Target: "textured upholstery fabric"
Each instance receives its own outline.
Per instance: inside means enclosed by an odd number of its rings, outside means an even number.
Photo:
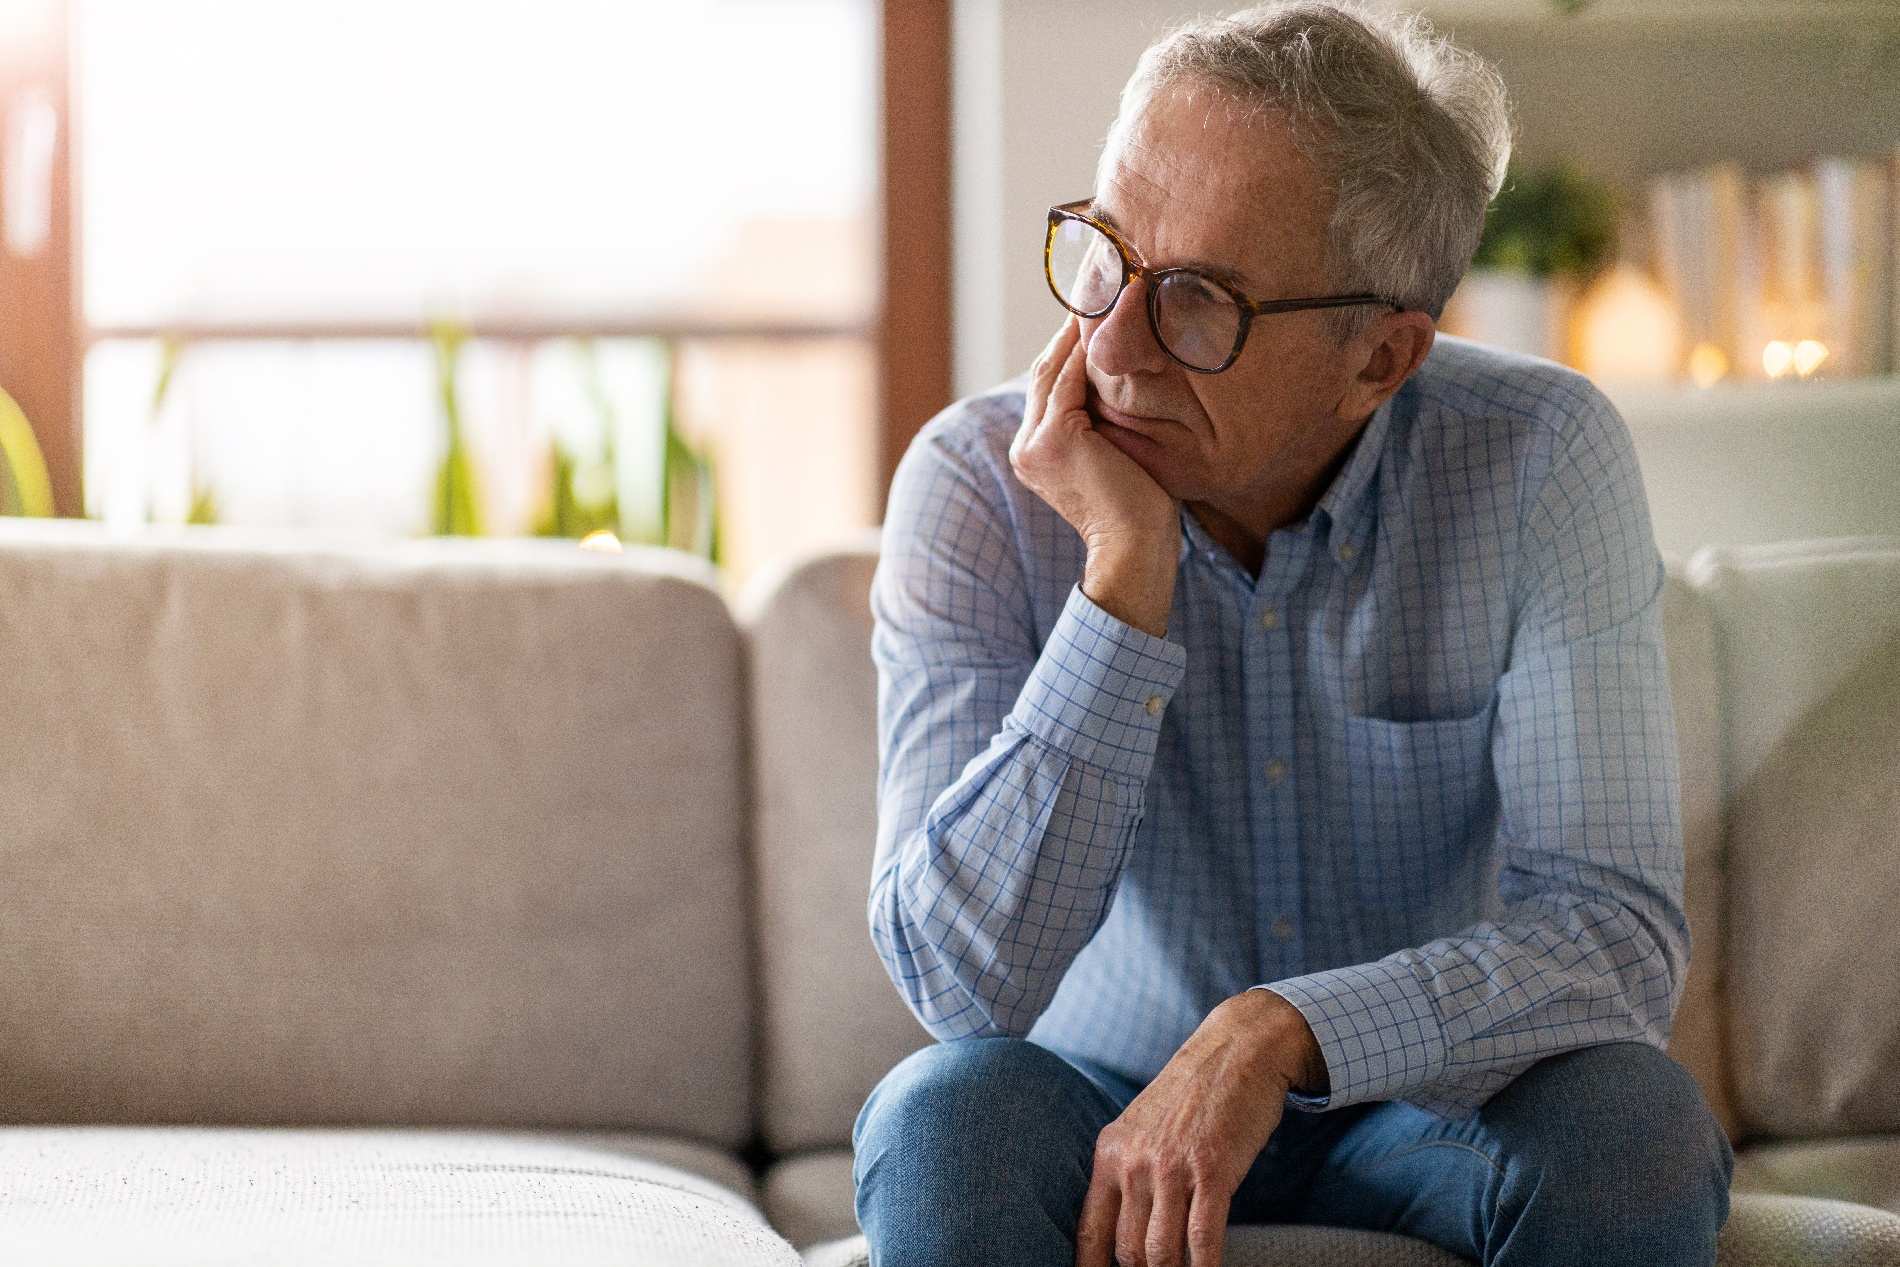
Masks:
[[[1900,1218],[1876,1209],[1834,1201],[1761,1194],[1735,1194],[1730,1217],[1718,1244],[1717,1267],[1900,1267]]]
[[[1882,1211],[1840,1202],[1781,1196],[1737,1194],[1718,1246],[1717,1267],[1900,1267],[1900,1218]],[[1229,1229],[1223,1267],[1456,1267],[1466,1261],[1433,1245],[1410,1238],[1339,1229],[1296,1227],[1245,1227]],[[862,1236],[815,1246],[804,1253],[805,1267],[868,1267],[869,1259]]]
[[[1835,1200],[1876,1207],[1900,1216],[1900,1135],[1880,1136],[1754,1145],[1737,1152],[1734,1186],[1737,1190],[1771,1192]]]
[[[715,589],[662,554],[593,555],[550,543],[421,542],[371,550],[281,548],[214,530],[120,540],[87,525],[38,525],[0,524],[0,917],[7,969],[0,973],[0,1119],[23,1122],[464,1123],[621,1127],[736,1144],[750,1134],[749,983],[743,885],[742,663],[737,631]]]
[[[883,1073],[930,1040],[895,992],[870,942],[865,914],[876,831],[876,678],[869,654],[871,623],[867,599],[876,553],[865,548],[814,559],[777,581],[762,581],[749,618],[755,775],[755,859],[759,908],[763,1124],[766,1140],[778,1151],[847,1146],[857,1112]]]
[[[1663,595],[1663,619],[1681,771],[1683,829],[1686,859],[1685,904],[1694,942],[1690,970],[1673,1024],[1668,1053],[1695,1075],[1716,1116],[1732,1137],[1740,1127],[1729,1092],[1722,1048],[1721,973],[1725,935],[1720,713],[1718,703],[1718,674],[1711,617],[1704,599],[1672,571]]]
[[[1691,567],[1715,612],[1725,711],[1725,786],[1729,789],[1726,989],[1736,1104],[1748,1133],[1783,1137],[1900,1130],[1900,940],[1893,937],[1893,913],[1900,904],[1900,541],[1821,543],[1704,554]]]
[[[760,1184],[762,1201],[768,1220],[794,1245],[802,1248],[859,1234],[854,1209],[853,1155],[849,1149],[833,1149],[783,1159],[770,1168]]]
[[[372,1131],[201,1130],[170,1128],[8,1128],[0,1131],[0,1244],[15,1267],[194,1267],[223,1263],[262,1267],[538,1267],[543,1264],[662,1267],[789,1267],[798,1261],[792,1248],[769,1230],[746,1200],[685,1170],[642,1159],[625,1148],[527,1135]]]
[[[758,1186],[748,1165],[733,1153],[682,1139],[632,1132],[600,1131],[488,1130],[479,1132],[480,1140],[498,1145],[512,1139],[572,1146],[663,1165],[705,1179],[724,1191],[758,1206]],[[451,1134],[439,1128],[408,1128],[407,1134]]]
[[[1223,1267],[1461,1267],[1467,1261],[1436,1246],[1408,1237],[1346,1229],[1288,1226],[1249,1226],[1229,1228],[1222,1260]],[[862,1237],[815,1246],[804,1254],[806,1267],[868,1267],[869,1256]]]

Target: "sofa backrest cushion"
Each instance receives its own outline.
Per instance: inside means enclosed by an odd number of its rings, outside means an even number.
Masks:
[[[779,1152],[848,1145],[856,1113],[885,1071],[931,1040],[905,1007],[871,946],[866,913],[876,832],[876,674],[870,658],[869,589],[877,554],[868,548],[816,558],[777,580],[765,580],[747,621],[750,638],[755,776],[755,860],[760,928],[762,1122],[766,1141]]]
[[[1711,613],[1703,597],[1673,570],[1666,582],[1662,607],[1681,775],[1682,817],[1686,859],[1685,896],[1693,943],[1691,964],[1672,1027],[1669,1054],[1695,1075],[1719,1121],[1733,1135],[1739,1126],[1727,1085],[1721,1001],[1726,889],[1722,868],[1723,837],[1719,684]]]
[[[1728,910],[1726,986],[1734,1092],[1745,1127],[1750,1134],[1797,1136],[1900,1129],[1900,940],[1892,933],[1900,901],[1900,540],[1863,540],[1704,552],[1691,563],[1691,573],[1714,611],[1724,700],[1724,760],[1728,805]]]
[[[1656,540],[1666,560],[1682,561],[1712,542],[1731,546],[1900,532],[1900,378],[1880,376],[1807,383],[1798,390],[1764,390],[1751,383],[1685,391],[1678,386],[1611,389],[1612,396],[1629,427],[1643,475]]]
[[[0,529],[0,997],[0,1119],[18,1122],[476,1123],[638,1128],[732,1145],[751,1133],[749,979],[743,884],[742,648],[724,603],[699,572],[661,553],[597,556],[549,543],[420,542],[372,549],[278,547],[215,530],[113,541],[90,525],[24,525]]]

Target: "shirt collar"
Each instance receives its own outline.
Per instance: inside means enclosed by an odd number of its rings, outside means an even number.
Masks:
[[[1316,505],[1314,513],[1325,515],[1331,529],[1328,538],[1328,550],[1342,567],[1348,567],[1363,551],[1365,540],[1370,534],[1375,512],[1374,480],[1382,461],[1392,425],[1395,396],[1381,404],[1366,423],[1344,466]]]

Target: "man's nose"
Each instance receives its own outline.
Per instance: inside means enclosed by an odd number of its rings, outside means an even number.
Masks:
[[[1172,363],[1156,339],[1147,314],[1147,282],[1139,276],[1131,278],[1111,312],[1096,321],[1088,342],[1087,359],[1097,370],[1112,376],[1165,372]]]

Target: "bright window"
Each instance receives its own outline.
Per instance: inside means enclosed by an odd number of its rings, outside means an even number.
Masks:
[[[77,77],[84,310],[95,339],[86,368],[88,506],[107,519],[218,520],[405,533],[431,530],[449,433],[435,373],[446,348],[484,531],[519,533],[548,525],[556,489],[614,498],[625,534],[653,540],[664,495],[666,420],[712,469],[724,557],[742,573],[768,553],[837,534],[874,516],[872,360],[866,336],[874,300],[875,10],[864,0],[80,0]],[[421,337],[432,321],[474,336]]]

